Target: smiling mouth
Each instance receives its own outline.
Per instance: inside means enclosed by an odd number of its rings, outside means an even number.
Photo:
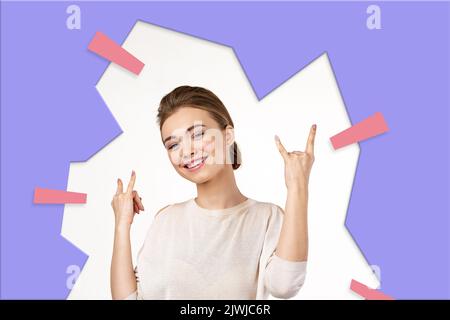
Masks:
[[[195,171],[199,169],[204,166],[206,159],[209,157],[205,156],[207,157],[200,158],[193,161],[189,163],[184,165],[183,168],[184,168],[192,172],[193,171]]]

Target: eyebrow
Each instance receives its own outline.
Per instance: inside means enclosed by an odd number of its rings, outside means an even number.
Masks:
[[[186,129],[186,133],[189,132],[198,127],[206,127],[205,125],[201,124],[196,124],[198,125],[193,125]],[[164,144],[169,140],[174,139],[177,137],[172,135],[170,136],[169,136],[163,140],[163,144]]]

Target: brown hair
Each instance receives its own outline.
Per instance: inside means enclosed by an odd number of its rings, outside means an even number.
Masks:
[[[162,98],[158,109],[157,120],[161,129],[167,118],[180,108],[188,106],[207,111],[223,130],[228,124],[234,128],[234,124],[226,108],[222,102],[214,93],[207,89],[201,87],[181,86],[176,88]],[[239,169],[241,162],[241,156],[240,151],[236,142],[234,142],[232,148],[230,148],[230,154],[232,161],[232,166],[234,170]]]

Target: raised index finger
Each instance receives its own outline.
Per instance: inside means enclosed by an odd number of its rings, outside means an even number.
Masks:
[[[306,148],[306,152],[312,155],[314,155],[314,142],[316,133],[316,129],[317,127],[315,124],[311,127],[307,142]]]
[[[120,177],[117,181],[117,188],[116,193],[117,195],[123,192],[123,185],[121,180]]]
[[[133,190],[136,178],[136,175],[134,169],[132,172],[131,178],[128,185],[127,192],[127,193],[131,194]]]

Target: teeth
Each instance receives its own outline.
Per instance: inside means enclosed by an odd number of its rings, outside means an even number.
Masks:
[[[198,158],[195,162],[185,165],[189,168],[193,168],[197,166],[203,162],[203,158],[199,159]]]
[[[198,160],[193,163],[188,165],[189,168],[192,168],[196,166],[201,163],[201,160]]]

